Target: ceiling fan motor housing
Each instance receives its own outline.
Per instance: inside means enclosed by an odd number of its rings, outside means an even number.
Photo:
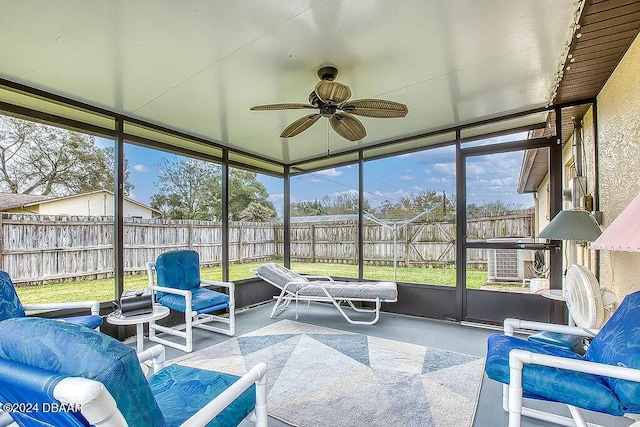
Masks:
[[[331,81],[335,80],[338,74],[338,70],[336,67],[330,66],[324,66],[319,69],[317,73],[319,78],[322,80],[326,80]]]

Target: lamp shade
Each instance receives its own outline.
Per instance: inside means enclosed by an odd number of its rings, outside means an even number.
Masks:
[[[602,234],[591,246],[592,249],[632,252],[640,252],[640,193],[618,216],[605,230]]]
[[[558,240],[593,241],[597,239],[602,232],[599,226],[595,220],[587,211],[581,210],[563,210],[558,213],[547,226],[540,233],[538,237],[542,238]]]

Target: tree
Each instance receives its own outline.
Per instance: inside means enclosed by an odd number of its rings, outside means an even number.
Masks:
[[[256,222],[266,222],[271,220],[275,218],[275,212],[270,208],[262,204],[252,201],[239,215],[241,221]]]
[[[76,132],[0,115],[0,190],[12,193],[61,196],[101,189],[114,190],[114,163],[113,148],[101,149],[95,145],[95,137]],[[125,194],[130,192],[132,185],[125,180]],[[125,167],[125,178],[129,169]]]
[[[163,157],[157,165],[160,170],[158,177],[159,192],[151,196],[151,206],[161,212],[164,218],[180,219],[221,220],[222,216],[222,202],[221,197],[222,189],[220,165],[193,159],[178,159],[170,160]],[[261,183],[257,181],[255,173],[232,168],[229,178],[229,215],[232,220],[241,220],[243,211],[247,215],[252,215],[268,219],[275,217],[275,208],[268,198],[267,190]],[[253,203],[259,205],[266,209],[260,209],[254,206],[245,212]],[[268,210],[272,212],[270,216],[265,216]]]
[[[220,192],[219,178],[221,171],[221,167],[215,164],[191,159],[170,160],[163,157],[157,165],[160,170],[158,178],[159,193],[154,194],[151,198],[151,207],[160,211],[164,218],[181,219],[219,220]]]
[[[467,214],[469,218],[475,218],[506,215],[523,209],[523,205],[521,203],[513,202],[506,202],[498,199],[497,201],[485,202],[479,205],[473,203],[467,205]]]
[[[327,215],[327,210],[320,200],[317,199],[312,201],[291,202],[291,216],[297,217],[302,216],[310,216]]]
[[[358,193],[354,191],[352,192],[347,192],[324,196],[322,200],[322,204],[325,208],[328,214],[332,215],[353,214],[358,214]],[[367,202],[365,200],[365,210],[367,210],[368,206]]]
[[[266,189],[256,178],[256,173],[235,168],[230,170],[229,179],[229,212],[231,219],[236,221],[241,219],[241,214],[252,202],[263,206],[269,209],[273,212],[272,218],[275,217],[275,208],[272,202],[268,201],[268,193]]]
[[[415,193],[401,197],[398,201],[394,203],[388,200],[383,201],[381,204],[373,213],[381,217],[394,218],[409,218],[424,212],[429,212],[432,218],[449,219],[453,218],[454,206],[451,206],[451,199],[447,197],[445,193],[439,193],[431,190]]]

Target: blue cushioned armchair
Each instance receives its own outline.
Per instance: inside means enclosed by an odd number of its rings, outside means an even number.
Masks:
[[[611,317],[593,338],[585,354],[581,355],[569,349],[514,337],[515,329],[534,330],[546,330],[583,336],[586,332],[581,328],[509,319],[505,319],[505,335],[495,334],[489,337],[486,370],[487,376],[504,384],[503,408],[509,412],[509,427],[520,427],[522,415],[542,419],[564,425],[586,426],[584,419],[578,408],[586,409],[616,416],[626,416],[637,420],[640,413],[640,290],[626,297]],[[568,406],[572,419],[522,406],[524,397],[563,403]],[[632,425],[640,426],[640,420]]]
[[[12,318],[21,317],[25,317],[27,311],[46,310],[73,309],[90,309],[92,315],[79,316],[62,319],[58,319],[94,329],[100,327],[103,321],[102,317],[99,314],[99,303],[95,301],[41,304],[23,305],[19,299],[12,281],[8,273],[0,270],[0,321]]]
[[[266,401],[266,364],[259,363],[242,377],[174,364],[163,369],[164,347],[158,344],[137,356],[132,348],[98,331],[68,323],[36,318],[16,318],[0,322],[0,401],[19,426],[168,426],[188,425],[199,426],[236,426],[246,417],[260,427],[267,427]],[[154,374],[145,379],[140,362],[154,357]]]
[[[163,253],[157,259],[155,263],[151,262],[146,264],[149,280],[149,286],[155,296],[155,301],[174,310],[185,314],[185,323],[178,328],[171,328],[151,322],[149,326],[149,340],[179,349],[186,352],[191,352],[193,348],[193,335],[192,328],[196,327],[232,336],[235,332],[234,292],[235,288],[233,283],[201,280],[200,273],[199,254],[194,250],[177,250]],[[156,331],[162,332],[185,339],[185,345],[156,336]],[[226,289],[229,294],[201,287],[202,284]]]

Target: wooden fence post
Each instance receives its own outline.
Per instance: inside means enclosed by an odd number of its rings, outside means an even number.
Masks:
[[[241,221],[238,225],[238,263],[241,264],[243,263],[243,228],[242,223]]]
[[[315,264],[316,259],[316,255],[315,244],[316,244],[315,237],[315,225],[311,223],[311,230],[310,228],[311,238],[311,262]]]

